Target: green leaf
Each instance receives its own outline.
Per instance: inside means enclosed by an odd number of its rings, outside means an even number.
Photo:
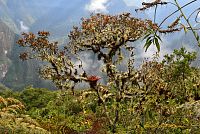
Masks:
[[[162,42],[162,39],[159,37],[161,36],[155,35],[158,39]]]
[[[187,118],[183,118],[184,123],[189,123],[189,120]]]
[[[151,36],[147,38],[146,41],[147,43],[150,39],[151,40],[152,37]]]
[[[155,37],[154,42],[157,48],[158,52],[160,52],[160,45],[157,37],[156,39]]]
[[[152,40],[147,40],[144,46],[145,50],[145,52],[146,52],[148,48],[149,48],[152,43]]]
[[[185,33],[187,33],[188,29],[184,26],[186,25],[181,24],[183,28]]]
[[[197,40],[198,42],[199,40],[199,35],[196,36]]]
[[[151,33],[148,34],[143,38],[143,40],[146,39],[148,37],[151,38],[150,34],[151,35]],[[150,36],[150,37],[149,36]]]
[[[153,120],[155,118],[152,111],[148,111],[148,115],[151,120]]]

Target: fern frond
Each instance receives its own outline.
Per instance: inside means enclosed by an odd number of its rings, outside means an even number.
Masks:
[[[25,107],[24,106],[20,104],[19,105],[17,104],[13,104],[15,105],[10,105],[6,108],[10,108],[16,110],[21,110]]]
[[[0,105],[1,103],[6,106],[7,106],[7,102],[4,98],[0,96]]]
[[[6,101],[11,104],[20,104],[21,102],[19,100],[12,98],[6,98]]]
[[[4,112],[8,112],[12,113],[17,114],[17,113],[16,109],[14,109],[10,107],[4,107],[6,108],[2,108],[1,111]]]

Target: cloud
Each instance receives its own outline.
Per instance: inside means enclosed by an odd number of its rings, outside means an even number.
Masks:
[[[142,5],[141,3],[144,1],[138,0],[123,0],[126,4],[128,6],[137,6],[138,7]]]
[[[29,27],[23,24],[25,23],[22,21],[20,21],[20,32],[28,32],[29,31]]]
[[[108,12],[107,8],[108,4],[108,1],[110,0],[91,0],[90,3],[85,6],[85,9],[91,12],[99,13],[100,12]]]

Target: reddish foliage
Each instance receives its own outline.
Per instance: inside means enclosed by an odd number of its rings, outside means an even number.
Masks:
[[[102,79],[100,77],[96,76],[90,76],[86,78],[88,79],[87,80],[91,82],[96,82],[100,79]]]
[[[97,76],[90,76],[88,77],[87,78],[87,79],[89,83],[91,88],[95,89],[97,84],[97,81],[101,78]]]

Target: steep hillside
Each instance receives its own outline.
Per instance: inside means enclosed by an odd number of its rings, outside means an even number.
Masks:
[[[5,76],[8,71],[9,65],[10,67],[11,62],[9,58],[9,56],[11,53],[15,39],[15,33],[11,30],[2,22],[0,22],[0,80],[2,80]]]
[[[7,86],[8,87],[14,89],[21,89],[26,86],[31,85],[35,86],[36,87],[45,87],[45,84],[46,82],[40,79],[37,73],[35,73],[37,70],[39,66],[39,64],[35,61],[30,61],[22,62],[19,58],[19,53],[23,50],[15,43],[19,38],[19,36],[12,31],[7,25],[2,22],[0,22],[0,82]],[[47,84],[46,85],[50,85],[46,87],[51,87],[51,85]]]

